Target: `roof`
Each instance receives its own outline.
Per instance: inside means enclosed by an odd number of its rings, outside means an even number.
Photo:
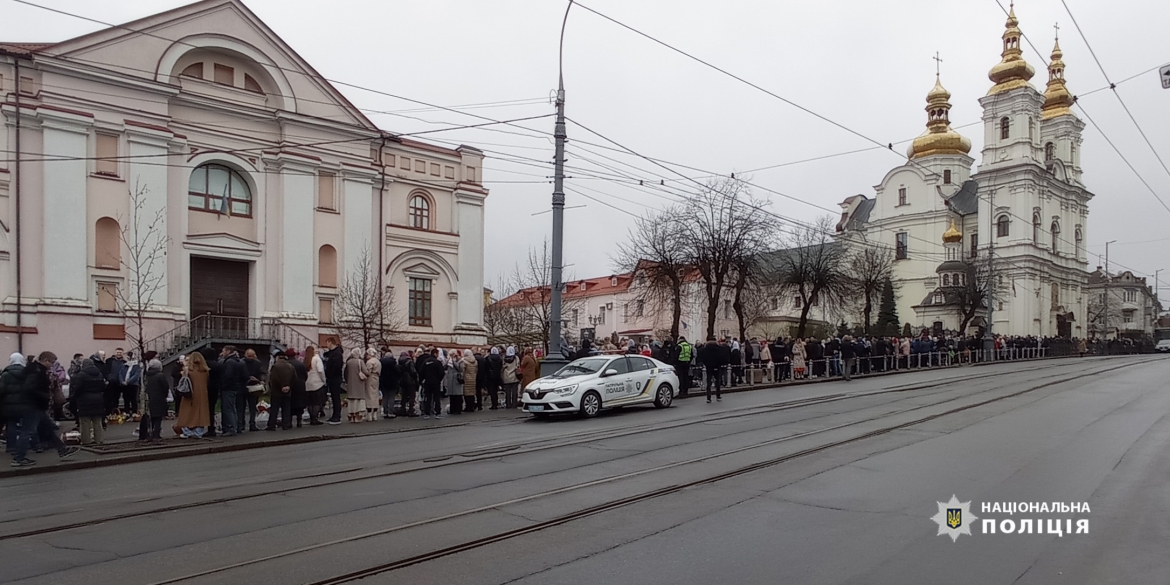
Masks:
[[[967,180],[962,186],[958,192],[946,200],[947,206],[952,210],[960,215],[968,215],[977,213],[979,197],[978,194],[978,183],[973,180]]]
[[[42,50],[52,46],[56,43],[39,43],[17,42],[0,42],[0,52],[8,53],[23,56],[27,56],[34,52]]]
[[[860,202],[845,224],[845,230],[858,230],[862,229],[869,219],[870,214],[876,203],[876,199],[872,199],[866,198],[864,201]]]
[[[566,290],[561,298],[566,300],[581,299],[597,296],[620,294],[628,291],[633,281],[633,273],[626,273],[588,279],[565,282]],[[551,286],[542,286],[525,288],[499,300],[492,305],[506,306],[540,302],[550,294]]]

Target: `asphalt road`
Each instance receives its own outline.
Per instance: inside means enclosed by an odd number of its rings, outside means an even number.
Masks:
[[[1165,543],[1170,541],[1170,422],[1170,359],[1143,356],[1020,362],[731,394],[715,405],[688,399],[669,409],[627,408],[590,420],[519,420],[183,458],[0,480],[0,584],[290,583],[531,584],[886,583],[1031,584],[1166,583]],[[998,520],[1089,519],[1088,534],[987,534],[971,515]],[[970,504],[972,535],[942,536],[931,518],[952,495]],[[1089,502],[1090,513],[986,513],[983,502]]]

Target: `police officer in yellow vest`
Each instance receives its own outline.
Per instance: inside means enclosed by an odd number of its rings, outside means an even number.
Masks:
[[[693,357],[693,346],[687,342],[684,336],[679,336],[677,346],[677,359],[675,365],[676,372],[680,383],[680,396],[686,396],[691,386],[691,364]]]

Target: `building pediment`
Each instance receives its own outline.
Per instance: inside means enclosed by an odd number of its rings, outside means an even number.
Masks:
[[[223,233],[205,234],[188,236],[182,244],[185,249],[195,252],[203,252],[218,256],[222,255],[240,257],[260,257],[262,253],[261,244],[234,235]]]
[[[375,125],[319,74],[253,13],[238,0],[206,0],[61,42],[42,49],[37,53],[59,58],[68,62],[72,56],[89,64],[96,62],[120,64],[113,71],[120,75],[146,78],[171,85],[182,85],[179,78],[191,53],[198,52],[223,56],[227,65],[237,65],[248,68],[264,94],[279,99],[268,99],[268,107],[341,122],[374,130]],[[203,78],[209,91],[214,81],[221,86],[234,86],[216,79],[217,73],[212,66],[205,66]],[[235,87],[255,93],[257,88],[244,85],[242,73],[237,73]],[[199,93],[200,84],[192,83],[190,91]]]

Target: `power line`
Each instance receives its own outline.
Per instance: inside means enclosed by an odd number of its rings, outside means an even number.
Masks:
[[[1146,134],[1116,89],[1116,85],[1111,81],[1103,66],[1071,11],[1066,0],[1061,0],[1062,4],[1069,15],[1078,33],[1081,37],[1097,65],[1108,83],[1110,88],[1148,146],[1168,176],[1170,176],[1170,170],[1160,155],[1156,150]]]

